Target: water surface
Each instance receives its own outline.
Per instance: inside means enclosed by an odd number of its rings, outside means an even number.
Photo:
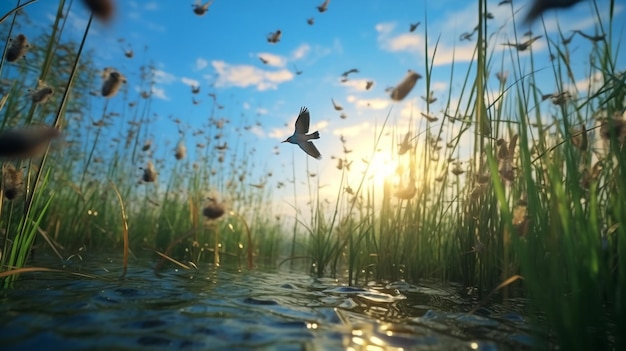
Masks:
[[[523,301],[508,301],[507,306],[491,305],[480,309],[473,315],[466,314],[477,302],[458,293],[463,290],[456,285],[427,284],[414,285],[404,282],[377,284],[372,283],[365,287],[348,287],[334,279],[318,279],[305,274],[273,269],[239,270],[235,267],[201,266],[191,272],[166,266],[157,276],[153,269],[155,262],[148,260],[131,261],[127,276],[121,280],[121,262],[105,258],[91,258],[91,263],[84,261],[72,264],[64,269],[96,275],[95,279],[45,272],[26,275],[11,289],[0,293],[0,343],[2,350],[197,350],[220,349],[236,350],[255,349],[288,350],[400,350],[509,350],[530,349],[531,341],[528,323],[519,311],[523,308]],[[46,261],[45,267],[56,268],[64,267],[59,261]]]

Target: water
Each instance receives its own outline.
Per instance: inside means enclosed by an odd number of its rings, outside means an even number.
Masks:
[[[157,276],[153,270],[154,263],[147,260],[131,263],[126,279],[120,280],[120,263],[102,258],[91,264],[82,262],[67,269],[97,275],[97,280],[69,275],[45,272],[26,275],[11,289],[0,292],[0,349],[5,350],[233,350],[256,349],[283,350],[509,350],[530,349],[531,341],[528,323],[522,315],[513,311],[524,306],[521,301],[511,301],[506,308],[495,306],[480,309],[474,316],[465,314],[476,303],[458,295],[459,287],[430,284],[417,286],[402,282],[348,288],[332,279],[317,279],[305,274],[272,270],[239,271],[235,268],[203,266],[193,271],[165,268]],[[60,268],[61,264],[46,262],[45,267]]]

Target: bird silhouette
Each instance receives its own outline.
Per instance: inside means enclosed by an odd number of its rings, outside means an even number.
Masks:
[[[534,0],[530,10],[527,15],[524,21],[526,24],[530,24],[540,16],[547,10],[559,8],[568,8],[581,1],[582,0]]]
[[[511,42],[504,43],[501,45],[513,47],[517,50],[520,51],[524,51],[528,49],[535,41],[542,37],[543,36],[539,35],[521,43],[509,43]]]
[[[420,24],[422,22],[415,22],[417,23],[412,23],[411,22],[410,27],[409,31],[411,32],[414,32]]]
[[[275,32],[268,33],[267,40],[270,43],[274,43],[274,44],[279,42],[281,38],[282,34],[281,30],[279,29]]]
[[[208,1],[207,3],[203,4],[202,5],[201,0],[197,0],[195,4],[192,4],[193,8],[193,11],[196,15],[201,16],[205,14],[208,10],[213,1]]]
[[[287,142],[298,145],[305,153],[317,159],[321,159],[321,154],[315,146],[310,140],[320,138],[318,131],[308,134],[310,122],[310,116],[309,111],[306,107],[302,107],[296,121],[294,134],[282,142]]]
[[[331,98],[331,101],[335,110],[338,111],[344,110],[342,106],[335,103],[334,101],[335,100]]]
[[[317,6],[317,8],[320,13],[327,11],[328,3],[329,5],[330,0],[325,0],[321,5]]]

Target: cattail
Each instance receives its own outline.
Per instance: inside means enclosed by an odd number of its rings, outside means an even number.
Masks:
[[[33,91],[31,91],[31,101],[36,104],[43,104],[47,102],[52,95],[54,91],[51,87],[50,87],[44,82],[40,80],[39,79],[37,88]]]
[[[34,127],[28,127],[0,132],[0,157],[4,157],[14,159],[26,158],[33,157],[45,152],[47,146],[51,139],[55,138],[61,134],[56,128],[45,126],[38,126]]]
[[[112,68],[105,68],[103,74],[104,82],[102,86],[102,96],[107,97],[105,98],[110,98],[116,95],[122,84],[126,83],[126,79],[123,75]]]
[[[5,197],[9,200],[13,200],[22,191],[23,185],[23,175],[22,171],[17,169],[11,164],[5,164],[2,168],[2,189]]]
[[[29,47],[28,41],[25,35],[20,34],[14,39],[10,39],[10,44],[6,52],[6,56],[5,57],[8,62],[14,62],[23,57],[24,57]]]
[[[214,199],[210,199],[210,203],[203,208],[203,215],[209,219],[210,220],[214,220],[219,218],[224,215],[225,211],[224,205],[217,203]]]
[[[181,140],[178,144],[175,150],[175,158],[178,160],[184,159],[186,156],[187,149],[183,141]]]
[[[606,140],[610,140],[612,136],[615,136],[620,144],[623,144],[626,137],[626,120],[619,118],[619,114],[616,113],[614,118],[611,120],[606,119],[602,121],[600,129],[600,134],[602,138]]]
[[[418,79],[420,79],[421,75],[409,69],[404,79],[392,90],[390,95],[392,100],[396,101],[400,101],[404,99],[414,87]]]
[[[148,161],[148,162],[146,166],[143,170],[142,180],[145,182],[155,182],[157,177],[157,174],[153,164],[152,161]]]
[[[115,6],[113,0],[83,0],[84,3],[88,8],[93,13],[95,17],[105,22],[109,21],[112,17],[115,11]]]

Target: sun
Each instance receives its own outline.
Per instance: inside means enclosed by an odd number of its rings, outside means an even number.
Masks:
[[[397,160],[394,159],[389,155],[379,152],[377,152],[369,162],[369,167],[366,179],[372,181],[376,187],[376,188],[380,188],[384,185],[385,181],[390,181],[395,175],[398,165]],[[367,169],[367,165],[364,163],[364,170]]]

